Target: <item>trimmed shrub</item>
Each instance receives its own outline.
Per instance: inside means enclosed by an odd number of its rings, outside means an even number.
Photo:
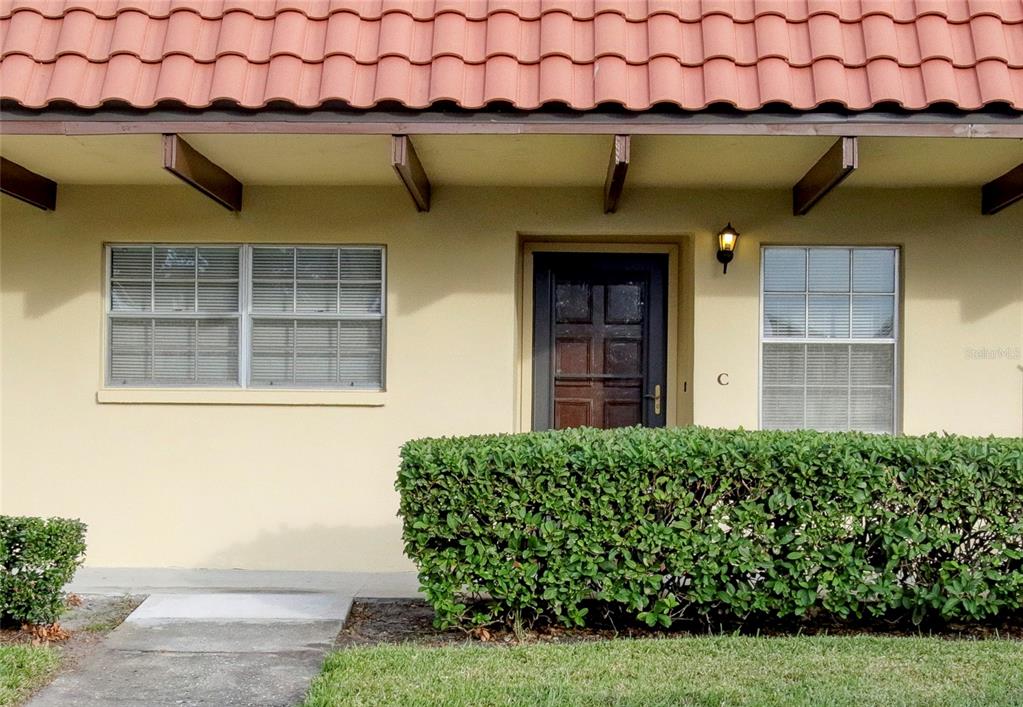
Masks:
[[[680,617],[727,618],[829,616],[846,619],[872,617],[921,620],[983,619],[1023,610],[1023,440],[949,436],[899,437],[846,433],[732,431],[700,428],[630,429],[603,431],[591,429],[409,441],[403,448],[398,478],[406,553],[418,565],[421,584],[441,626],[546,620],[581,626],[594,601],[653,626],[667,626]],[[483,602],[468,602],[466,594],[482,597]]]
[[[76,569],[84,559],[86,526],[77,519],[0,516],[0,622],[47,625],[55,623],[63,611],[63,588],[72,578]]]

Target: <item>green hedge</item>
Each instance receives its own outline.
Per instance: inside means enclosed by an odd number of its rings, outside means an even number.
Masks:
[[[898,437],[845,433],[731,431],[699,428],[629,429],[606,431],[592,429],[410,441],[403,446],[398,479],[406,554],[418,564],[421,583],[441,626],[544,619],[580,626],[594,601],[651,625],[667,626],[680,617],[734,618],[827,615],[846,619],[871,616],[904,619],[982,619],[1023,610],[1023,440],[948,436]],[[490,597],[482,603],[468,601],[466,595]]]
[[[63,588],[71,579],[84,558],[86,526],[76,519],[0,516],[0,622],[4,623],[49,625],[57,621],[63,610]]]

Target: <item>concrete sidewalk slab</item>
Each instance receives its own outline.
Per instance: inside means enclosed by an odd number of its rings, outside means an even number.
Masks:
[[[67,590],[81,594],[109,594],[202,593],[229,591],[260,592],[311,592],[334,593],[359,598],[421,598],[416,571],[372,572],[285,571],[153,568],[82,567],[78,571]]]
[[[125,623],[151,622],[161,620],[218,621],[298,621],[338,620],[347,615],[352,600],[350,596],[335,594],[303,593],[274,593],[227,592],[221,593],[167,594],[152,594],[127,618]]]
[[[105,642],[107,648],[124,651],[189,652],[275,653],[298,650],[310,650],[322,653],[330,649],[341,627],[340,621],[294,621],[269,623],[193,622],[176,620],[152,623],[148,621],[125,623],[109,635]]]
[[[298,592],[159,593],[149,596],[75,671],[61,675],[30,702],[30,707],[168,706],[197,705],[280,707],[299,704],[343,624],[353,600],[350,594]]]
[[[76,672],[62,675],[29,703],[29,707],[288,707],[301,703],[310,682],[319,672],[323,659],[323,651],[293,651],[278,653],[196,653],[124,651],[104,648],[91,656]]]

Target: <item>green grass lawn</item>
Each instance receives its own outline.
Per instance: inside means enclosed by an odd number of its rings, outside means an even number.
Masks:
[[[33,690],[47,682],[57,670],[60,660],[60,655],[58,649],[45,646],[17,645],[0,645],[0,705],[16,705]]]
[[[311,687],[306,706],[357,705],[630,705],[646,707],[660,705],[1023,705],[1023,642],[999,640],[951,640],[922,638],[824,637],[755,638],[751,637],[709,637],[699,638],[620,640],[554,645],[420,647],[411,644],[350,648],[329,655],[320,678]]]

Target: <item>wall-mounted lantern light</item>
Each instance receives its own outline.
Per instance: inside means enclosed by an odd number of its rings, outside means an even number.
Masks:
[[[727,273],[728,264],[732,261],[739,234],[729,222],[718,234],[719,246],[717,253],[717,260],[724,265],[723,273]]]

